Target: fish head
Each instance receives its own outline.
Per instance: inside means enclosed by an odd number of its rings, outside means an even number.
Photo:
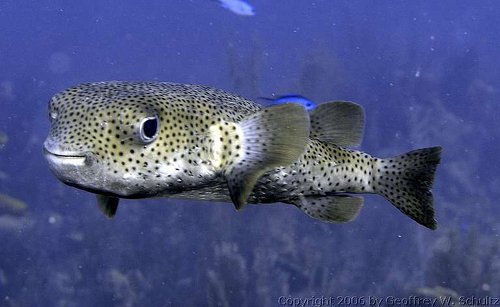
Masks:
[[[247,3],[243,2],[238,9],[240,15],[245,16],[253,16],[255,15],[255,11],[253,7]]]
[[[316,106],[315,104],[310,101],[305,101],[303,105],[304,106],[306,110],[310,111],[314,109]]]
[[[166,189],[173,180],[171,174],[161,169],[179,149],[179,144],[186,141],[178,139],[187,134],[179,132],[181,124],[177,121],[175,102],[170,109],[165,102],[165,96],[160,97],[156,91],[146,84],[140,84],[120,82],[101,82],[75,86],[55,95],[49,103],[50,132],[44,143],[44,153],[50,168],[57,178],[66,184],[98,194],[127,198],[137,198],[150,197]],[[176,142],[166,142],[177,132]]]

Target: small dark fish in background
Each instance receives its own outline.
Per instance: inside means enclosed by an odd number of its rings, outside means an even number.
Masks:
[[[98,206],[110,218],[116,213],[120,198],[140,198],[163,197],[232,202],[238,211],[248,203],[258,204],[279,202],[294,205],[310,216],[328,222],[348,222],[357,217],[364,198],[347,195],[371,193],[383,196],[402,212],[429,229],[436,229],[431,189],[436,168],[440,161],[441,147],[424,148],[389,158],[378,158],[357,150],[348,149],[361,143],[364,127],[364,109],[353,102],[332,101],[320,104],[310,112],[302,104],[285,103],[267,107],[237,95],[206,86],[160,82],[113,82],[81,83],[54,96],[49,103],[50,132],[44,144],[45,156],[53,173],[64,183],[96,194]]]
[[[275,98],[261,97],[258,98],[266,101],[266,105],[276,105],[288,103],[294,103],[302,105],[306,110],[310,111],[314,109],[317,105],[313,102],[307,98],[303,96],[294,94],[289,94],[291,95],[285,95],[279,96]]]
[[[28,206],[25,202],[21,200],[11,196],[1,193],[0,194],[0,216],[5,215],[13,215],[20,216],[26,213]]]
[[[7,134],[6,134],[1,131],[0,132],[0,149],[2,149],[4,145],[8,142],[8,138]]]
[[[243,0],[214,0],[217,2],[224,8],[238,15],[243,16],[254,16],[255,12],[254,7],[247,2]]]

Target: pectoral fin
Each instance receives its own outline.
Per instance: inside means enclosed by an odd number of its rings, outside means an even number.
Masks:
[[[119,198],[97,194],[96,193],[97,204],[99,208],[108,218],[112,218],[116,213],[119,202]]]
[[[358,197],[344,196],[309,196],[307,197],[301,196],[294,204],[310,216],[327,222],[342,223],[350,222],[355,219],[359,213],[363,203],[363,198]]]
[[[364,112],[362,107],[352,102],[329,102],[318,105],[311,113],[311,137],[321,141],[345,147],[359,146],[362,140],[364,127]]]
[[[233,127],[229,125],[225,125],[213,130],[215,136],[215,131],[220,131],[221,137],[217,140],[222,140],[221,143],[214,142],[214,155],[219,164],[223,167],[231,198],[237,210],[243,208],[246,203],[247,199],[258,179],[267,171],[275,167],[288,165],[296,161],[305,150],[309,139],[309,117],[307,112],[302,106],[295,104],[283,104],[262,110],[244,119]]]

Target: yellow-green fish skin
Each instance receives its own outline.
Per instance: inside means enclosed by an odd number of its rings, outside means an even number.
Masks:
[[[105,82],[101,83],[85,84],[69,89],[57,95],[51,100],[49,113],[58,117],[52,120],[52,126],[45,144],[46,150],[56,154],[77,156],[81,153],[92,153],[88,163],[99,163],[97,178],[105,175],[106,181],[98,181],[84,187],[92,191],[105,191],[123,197],[139,197],[153,196],[166,190],[182,190],[189,186],[199,186],[207,183],[199,181],[215,173],[215,169],[210,165],[207,137],[210,126],[223,120],[236,121],[259,110],[259,106],[238,97],[226,96],[223,92],[203,87],[164,83],[139,83]],[[153,114],[158,114],[161,125],[160,135],[155,142],[144,145],[136,139],[138,121]],[[76,178],[72,174],[64,179],[70,184],[79,185],[93,179],[92,173],[87,175],[91,178]],[[218,105],[217,101],[224,101],[225,105]],[[80,171],[82,177],[88,177]],[[210,98],[216,103],[209,103]],[[133,178],[134,184],[129,186]]]
[[[349,193],[377,193],[387,198],[400,210],[418,222],[432,229],[436,227],[430,190],[436,166],[439,162],[440,147],[428,148],[390,159],[379,159],[362,152],[341,147],[316,130],[323,119],[316,121],[313,112],[311,116],[313,132],[303,122],[308,119],[296,107],[283,105],[268,109],[250,100],[216,89],[204,86],[155,82],[100,82],[77,85],[54,96],[49,105],[51,128],[44,146],[47,159],[54,174],[65,183],[94,193],[122,198],[168,197],[223,201],[233,201],[238,210],[247,199],[251,203],[270,203],[281,202],[294,204],[313,217],[329,221],[345,221],[353,219],[359,208],[346,213],[345,208],[353,203],[362,204],[338,194]],[[146,129],[145,120],[158,125],[156,134],[150,141],[139,138]],[[323,108],[351,110],[340,104],[332,103]],[[280,129],[289,129],[296,142],[288,138]],[[288,113],[291,117],[289,121],[285,118]],[[339,142],[348,144],[349,140]]]

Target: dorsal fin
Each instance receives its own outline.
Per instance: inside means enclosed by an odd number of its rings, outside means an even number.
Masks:
[[[309,140],[309,117],[307,112],[301,105],[288,103],[267,108],[249,116],[238,123],[223,123],[210,127],[212,143],[211,155],[213,165],[221,168],[226,178],[231,198],[237,210],[243,208],[251,191],[259,178],[267,171],[275,167],[288,165],[296,161],[305,150]]]
[[[352,147],[359,146],[362,140],[364,128],[364,111],[362,107],[357,104],[350,102],[339,101],[337,102],[328,102],[320,104],[310,113],[311,123],[311,132],[310,137],[325,142],[334,144],[345,147]]]

